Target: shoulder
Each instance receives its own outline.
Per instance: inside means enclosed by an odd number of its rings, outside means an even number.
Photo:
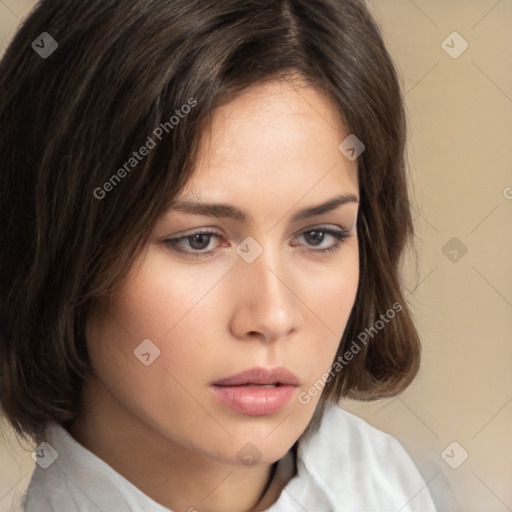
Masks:
[[[69,488],[69,483],[65,476],[67,472],[61,469],[62,458],[68,456],[65,452],[68,448],[63,441],[63,435],[62,428],[55,424],[51,423],[46,428],[46,441],[40,444],[34,451],[36,462],[27,488],[24,493],[21,506],[23,512],[31,512],[53,510],[55,505],[62,506],[71,512],[78,511]]]
[[[315,431],[306,434],[304,441],[309,448],[313,449],[317,454],[319,449],[325,455],[342,456],[350,453],[359,455],[359,460],[376,460],[394,454],[401,458],[405,456],[409,461],[409,457],[398,440],[389,434],[374,427],[361,418],[352,414],[333,403],[328,403],[325,407],[322,417]]]
[[[28,486],[23,495],[21,503],[21,508],[22,512],[38,512],[54,510],[56,504],[63,507],[70,512],[78,512],[78,508],[72,497],[72,489],[69,489],[66,481],[54,471],[48,471],[43,469],[36,464],[34,469]]]
[[[22,512],[45,512],[56,511],[75,512],[89,510],[99,510],[121,512],[164,512],[169,510],[146,495],[101,459],[79,443],[62,427],[54,423],[47,426],[46,435],[47,442],[42,443],[36,450],[37,461],[28,486],[22,498]]]
[[[427,486],[411,458],[399,441],[392,436],[375,428],[362,419],[346,411],[334,404],[326,404],[322,419],[316,431],[308,433],[299,445],[300,454],[307,470],[320,486],[336,501],[340,496],[344,501],[344,506],[375,508],[381,510],[390,510],[434,512],[435,508]]]

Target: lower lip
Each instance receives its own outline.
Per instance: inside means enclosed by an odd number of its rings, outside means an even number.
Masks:
[[[281,410],[290,400],[296,391],[296,387],[291,385],[285,385],[265,388],[261,387],[235,386],[220,386],[214,385],[212,389],[218,400],[224,405],[239,413],[252,416],[261,416],[273,414]]]

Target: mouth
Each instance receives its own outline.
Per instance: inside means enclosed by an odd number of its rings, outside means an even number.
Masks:
[[[298,377],[288,370],[282,367],[271,369],[257,367],[236,374],[229,377],[218,380],[211,383],[211,388],[218,402],[240,414],[251,416],[263,416],[277,413],[287,405],[300,384]]]
[[[293,386],[301,385],[298,377],[289,370],[283,367],[269,368],[255,367],[213,382],[212,384],[218,386],[251,386],[256,387],[266,386],[273,387],[286,385]]]
[[[284,384],[278,383],[268,384],[260,385],[262,384],[257,384],[245,383],[247,384],[243,384],[242,386],[250,388],[252,387],[257,388],[271,388],[281,386]]]

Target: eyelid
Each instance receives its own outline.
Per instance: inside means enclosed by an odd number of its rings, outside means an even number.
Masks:
[[[294,237],[316,229],[317,230],[328,230],[330,229],[343,232],[348,234],[356,231],[356,222],[350,227],[345,227],[333,224],[325,223],[316,223],[308,226],[304,226],[293,234]],[[224,233],[216,227],[210,227],[206,226],[206,227],[191,228],[191,229],[181,232],[165,238],[165,240],[175,240],[190,237],[199,234],[214,234],[224,238]]]

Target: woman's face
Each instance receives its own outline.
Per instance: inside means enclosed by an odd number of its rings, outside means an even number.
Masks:
[[[356,225],[359,193],[356,162],[349,161],[337,148],[348,135],[330,102],[312,88],[294,88],[287,82],[274,82],[254,86],[235,100],[218,109],[204,138],[200,158],[192,179],[177,199],[183,206],[166,212],[155,224],[148,247],[101,317],[91,318],[88,328],[88,347],[98,381],[114,396],[126,424],[142,424],[160,440],[227,464],[270,463],[282,457],[304,431],[311,419],[320,396],[307,392],[329,370],[354,303],[359,277]],[[354,196],[355,200],[313,212],[309,210],[341,196]],[[203,204],[222,204],[226,206],[209,213]],[[226,379],[250,369],[255,371],[232,380]],[[201,211],[187,203],[203,203]],[[341,232],[347,232],[344,241],[335,237]],[[201,229],[211,234],[196,236]],[[284,368],[288,373],[271,373]],[[232,215],[235,209],[245,215]]]

